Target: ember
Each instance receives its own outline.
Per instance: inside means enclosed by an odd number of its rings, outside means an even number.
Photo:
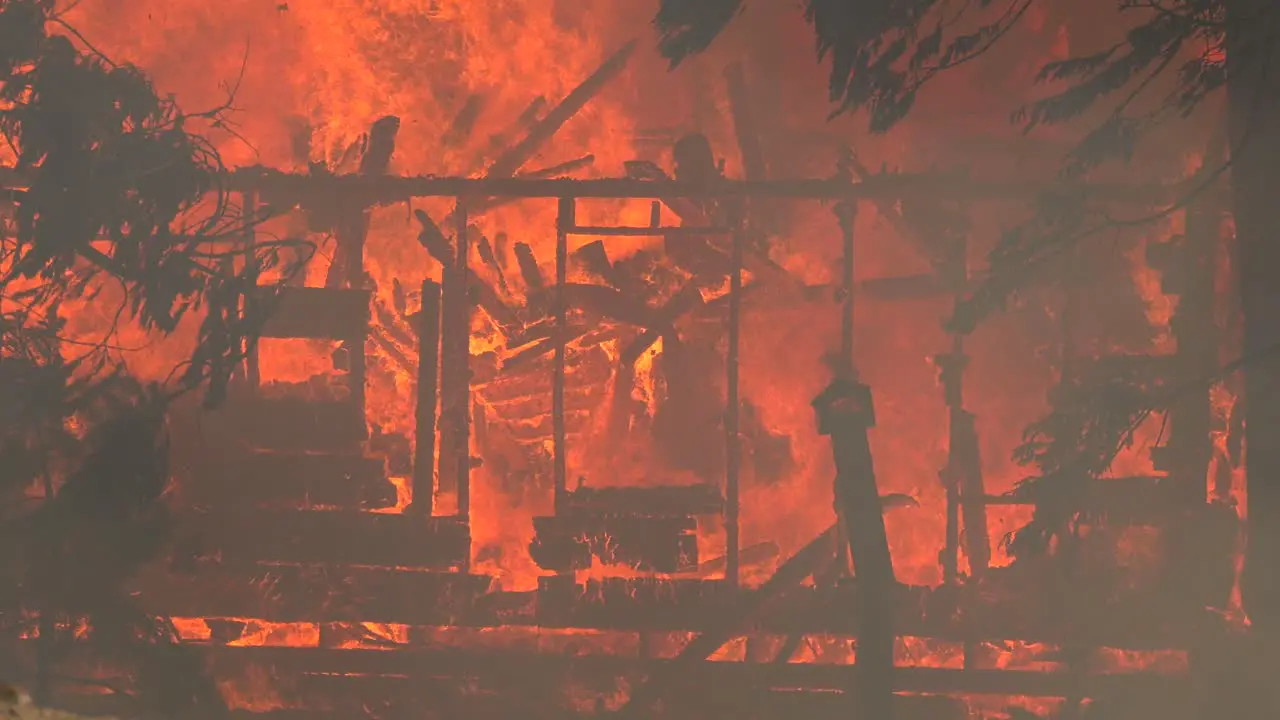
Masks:
[[[1043,193],[1080,194],[1101,205],[1150,210],[1222,162],[1225,141],[1181,138],[1178,153],[1088,184],[1049,180],[1067,137],[1007,137],[987,106],[1028,100],[986,69],[960,69],[940,91],[959,109],[918,110],[888,135],[866,136],[842,119],[827,124],[823,75],[809,67],[811,32],[786,2],[744,17],[719,44],[672,72],[633,28],[650,23],[655,4],[560,0],[213,3],[77,3],[65,17],[110,56],[136,63],[189,107],[215,96],[208,78],[236,77],[248,36],[234,131],[215,136],[229,194],[250,224],[228,247],[301,236],[320,249],[296,277],[265,277],[245,302],[272,309],[215,410],[183,400],[169,412],[173,474],[165,551],[128,575],[126,594],[179,641],[138,643],[89,632],[51,661],[32,632],[13,655],[14,681],[62,676],[51,697],[73,711],[133,718],[143,678],[112,645],[180,648],[238,717],[780,717],[849,713],[855,698],[862,718],[969,718],[1079,713],[1093,706],[1190,708],[1204,656],[1240,627],[1238,535],[1245,499],[1237,380],[1183,393],[1158,413],[1139,403],[1209,374],[1236,355],[1232,238],[1223,197],[1214,191],[1105,247],[1084,244],[975,331],[955,321],[984,286],[978,262]],[[1071,33],[1098,40],[1077,18],[1038,17],[1001,51],[1011,65],[1063,59]],[[134,375],[163,382],[195,334],[183,325],[163,342],[124,352]],[[84,338],[113,324],[111,297],[69,302],[70,335]],[[1081,459],[1114,435],[1118,452],[1086,466]],[[966,165],[972,172],[892,169]]]

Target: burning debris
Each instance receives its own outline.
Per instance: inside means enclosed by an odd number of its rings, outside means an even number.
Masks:
[[[1062,298],[1034,297],[1036,329],[985,338],[959,326],[938,330],[939,307],[969,308],[982,285],[970,273],[970,242],[988,231],[980,216],[1017,190],[944,174],[873,173],[855,152],[828,146],[815,180],[771,180],[786,160],[769,151],[770,115],[752,94],[750,67],[733,61],[698,100],[723,120],[641,132],[618,149],[598,109],[640,60],[635,39],[580,63],[530,101],[465,82],[434,99],[450,109],[439,123],[408,101],[360,116],[361,134],[333,129],[361,100],[344,98],[315,118],[289,118],[290,160],[221,174],[246,221],[215,246],[241,258],[275,232],[308,237],[321,251],[313,262],[291,244],[300,273],[262,269],[231,305],[262,323],[235,351],[216,410],[183,400],[167,409],[174,483],[146,488],[167,525],[126,573],[100,562],[117,625],[38,608],[6,662],[63,706],[136,717],[142,687],[159,688],[166,706],[261,715],[488,717],[772,717],[856,712],[862,718],[968,718],[991,695],[1067,714],[1155,695],[1191,706],[1186,675],[1222,637],[1236,579],[1238,516],[1225,502],[1205,503],[1204,478],[1216,476],[1219,501],[1231,497],[1241,463],[1239,414],[1199,396],[1173,405],[1149,459],[1113,453],[1144,433],[1159,395],[1217,367],[1213,252],[1221,242],[1212,197],[1186,213],[1186,231],[1167,244],[1150,243],[1140,269],[1162,272],[1154,290],[1107,258],[1083,257],[1081,266],[1113,273],[1090,288],[1081,272],[1056,280]],[[1024,354],[1053,367],[1007,395],[1050,392],[1051,406],[1018,451],[1035,474],[1019,483],[992,455],[1007,453],[1019,415],[991,401],[1001,382],[1019,382]],[[1149,354],[1150,304],[1177,295],[1165,329],[1177,342]],[[418,31],[432,34],[461,10],[434,4]],[[1112,673],[1157,665],[1142,653],[1178,651],[1161,673]],[[86,549],[137,537],[75,535]],[[1106,349],[1087,346],[1099,326],[1115,337]],[[452,175],[413,177],[409,168],[426,163]],[[152,628],[144,641],[124,637],[133,626]],[[70,480],[56,497],[76,500]]]

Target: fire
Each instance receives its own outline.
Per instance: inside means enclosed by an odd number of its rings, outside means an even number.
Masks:
[[[137,62],[188,108],[217,105],[235,78],[237,137],[218,138],[226,162],[301,171],[309,164],[354,173],[352,149],[376,119],[395,114],[402,122],[389,174],[478,175],[649,22],[649,4],[531,0],[291,0],[287,3],[136,0],[77,4],[67,18],[115,59]],[[824,359],[840,345],[840,307],[828,289],[839,282],[840,236],[829,208],[799,203],[783,212],[771,258],[805,288],[765,292],[744,302],[741,370],[743,400],[753,408],[761,431],[788,440],[791,463],[777,478],[744,477],[740,546],[773,548],[743,565],[744,585],[756,586],[834,519],[830,439],[818,435],[809,402],[830,379]],[[940,323],[955,299],[941,292],[891,300],[857,294],[855,364],[874,394],[878,424],[870,436],[881,494],[910,495],[919,505],[890,511],[886,518],[896,575],[907,586],[937,586],[942,580],[938,557],[946,536],[946,492],[938,473],[948,462],[947,409],[933,359],[951,345]],[[472,474],[470,572],[491,576],[501,592],[530,592],[549,574],[530,557],[534,518],[552,514],[550,493],[532,481],[514,485],[492,460],[549,448],[549,396],[520,387],[547,368],[516,372],[517,343],[490,316],[474,315],[469,346],[477,406],[494,424],[494,448]],[[577,177],[619,177],[636,158],[670,168],[670,150],[645,141],[645,132],[670,124],[708,134],[729,175],[742,176],[725,95],[702,76],[670,75],[641,50],[626,71],[598,95],[523,167],[524,173],[592,157]],[[421,228],[411,211],[423,210],[450,235],[451,202],[429,200],[372,210],[365,257],[381,336],[370,345],[366,403],[369,424],[380,437],[414,437],[417,355],[411,322],[421,280],[442,280],[442,268],[415,240]],[[569,486],[582,476],[589,486],[692,484],[691,472],[666,466],[651,446],[649,431],[667,394],[661,379],[671,345],[661,337],[637,357],[630,379],[619,372],[625,341],[570,345],[583,367],[603,377],[580,380],[582,394],[594,403],[585,430],[568,438]],[[996,496],[1012,490],[1024,471],[1009,459],[1025,425],[1045,411],[1044,392],[1054,380],[1046,349],[1060,340],[1034,300],[993,321],[969,340],[964,406],[976,415],[986,492]],[[393,646],[591,649],[615,655],[639,654],[638,635],[503,628],[418,627],[364,623],[361,632]],[[330,390],[340,344],[315,340],[263,340],[261,378],[275,393]],[[366,648],[368,639],[353,632],[335,642],[315,623],[271,623],[256,619],[175,618],[182,639],[211,643],[218,621],[244,625],[231,647]],[[470,217],[478,238],[527,243],[545,278],[554,266],[557,215],[554,201],[503,204]],[[857,281],[926,273],[931,266],[870,204],[855,221]],[[1158,336],[1151,353],[1173,352],[1169,323],[1177,304],[1160,290],[1160,276],[1142,261],[1143,242],[1130,256],[1130,274]],[[652,216],[648,201],[581,201],[577,221],[590,226],[645,226]],[[910,165],[929,155],[933,129],[911,125],[866,153],[886,165]],[[899,665],[945,669],[963,666],[964,647],[909,636],[898,643]],[[132,370],[161,378],[182,355],[182,335],[162,344],[125,336]],[[493,264],[472,262],[476,275],[491,286],[509,285],[502,299],[523,308],[535,294],[508,253]],[[255,671],[221,689],[241,707],[263,712],[287,706],[266,676]],[[806,636],[791,662],[850,664],[855,654],[849,637]],[[1002,538],[1031,518],[1030,507],[989,507],[993,567],[1009,565]],[[809,134],[827,108],[813,101],[771,110],[774,132]],[[640,409],[620,446],[600,447],[612,391]],[[1140,430],[1136,448],[1112,467],[1116,476],[1155,474],[1145,451],[1159,441],[1159,418]],[[834,165],[831,144],[807,153],[799,139],[783,175],[827,176]],[[1048,651],[1038,644],[980,648],[994,668],[1035,666]],[[616,237],[604,243],[612,263],[662,254],[662,240]],[[636,567],[593,560],[575,575],[580,584],[648,576]],[[653,306],[674,296],[685,278],[661,258],[649,275]],[[1226,463],[1231,392],[1221,387],[1216,392],[1215,463]],[[73,307],[74,331],[89,334],[108,325],[108,305],[82,303]],[[706,520],[697,527],[700,561],[723,556],[725,528]],[[307,285],[323,286],[334,252],[332,239],[322,239],[320,257],[307,269]],[[392,473],[396,503],[377,512],[401,514],[415,501],[405,472]],[[1117,655],[1107,660],[1108,669],[1177,663]],[[305,233],[297,213],[271,221],[271,232]],[[1049,28],[1051,57],[1069,54],[1067,31]],[[1243,510],[1242,469],[1225,467],[1234,500]],[[994,236],[999,221],[976,212],[974,236]],[[722,647],[714,660],[739,659],[747,654],[746,639]],[[776,35],[795,46],[799,20],[779,24]],[[845,125],[827,127],[841,144],[863,141]],[[456,512],[454,496],[440,493],[435,515]],[[650,87],[661,83],[678,97],[659,103]],[[727,286],[700,290],[706,304],[726,294]],[[1147,239],[1153,243],[1181,230],[1172,223]],[[1141,556],[1140,539],[1127,538],[1126,553]],[[684,576],[706,578],[724,571],[699,568]],[[591,281],[580,268],[572,267],[570,282]],[[573,237],[570,254],[594,240]]]

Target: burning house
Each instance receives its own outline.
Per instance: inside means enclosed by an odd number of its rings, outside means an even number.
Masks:
[[[1045,147],[1019,138],[977,172],[887,170],[959,162],[1003,140],[975,120],[915,125],[883,142],[812,121],[819,107],[794,100],[795,59],[755,63],[738,51],[776,28],[786,49],[798,19],[770,10],[728,48],[671,74],[623,31],[652,10],[588,2],[460,3],[229,4],[255,37],[237,102],[246,108],[242,142],[227,140],[228,186],[252,230],[239,241],[302,235],[321,248],[302,274],[261,294],[275,309],[219,409],[181,407],[171,415],[174,531],[165,555],[132,578],[129,592],[148,613],[168,617],[236,717],[776,717],[883,708],[901,718],[1009,717],[1011,712],[1076,713],[1091,703],[1183,713],[1195,705],[1195,658],[1230,626],[1241,486],[1228,389],[1198,394],[1146,423],[1104,476],[1075,482],[1074,550],[1013,559],[1006,536],[1054,512],[1043,496],[1027,493],[1011,457],[1024,428],[1092,378],[1123,376],[1153,388],[1207,372],[1231,342],[1222,278],[1231,272],[1222,199],[1209,194],[1152,234],[1077,253],[1068,271],[975,334],[951,334],[941,320],[974,286],[972,269],[998,230],[1034,193]],[[223,70],[243,31],[208,7],[141,3],[117,11],[174,34],[160,46],[106,26],[102,9],[74,10],[107,43],[198,100],[197,66]],[[100,685],[59,682],[55,701],[74,710],[129,715],[129,672],[69,653],[63,675],[105,678]],[[1082,191],[1139,209],[1166,200],[1171,187],[1122,180]],[[1197,140],[1181,150],[1205,163],[1215,146]],[[1188,172],[1182,158],[1157,170],[1177,182]],[[1041,22],[1033,46],[1064,35]],[[140,372],[165,365],[157,347]]]

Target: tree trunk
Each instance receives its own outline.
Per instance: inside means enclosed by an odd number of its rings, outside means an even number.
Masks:
[[[1280,229],[1280,88],[1280,47],[1255,29],[1268,25],[1258,19],[1264,15],[1276,16],[1272,0],[1228,0],[1230,29],[1228,55],[1232,72],[1229,85],[1234,210],[1238,248],[1244,355],[1254,359],[1245,369],[1247,487],[1248,509],[1248,545],[1242,587],[1245,606],[1257,630],[1271,635],[1280,625],[1280,586],[1275,569],[1280,565],[1280,353],[1272,350],[1280,341],[1280,238],[1274,237]]]
[[[1222,717],[1257,718],[1273,717],[1275,639],[1280,633],[1280,585],[1277,581],[1277,568],[1280,563],[1280,355],[1274,349],[1280,342],[1280,239],[1274,236],[1280,228],[1280,119],[1280,49],[1275,42],[1276,0],[1227,0],[1228,30],[1229,93],[1233,195],[1245,357],[1253,359],[1245,368],[1244,399],[1246,403],[1245,452],[1247,471],[1247,546],[1242,582],[1243,603],[1254,625],[1244,653],[1233,653],[1243,691],[1224,701],[1234,706],[1216,714]]]

